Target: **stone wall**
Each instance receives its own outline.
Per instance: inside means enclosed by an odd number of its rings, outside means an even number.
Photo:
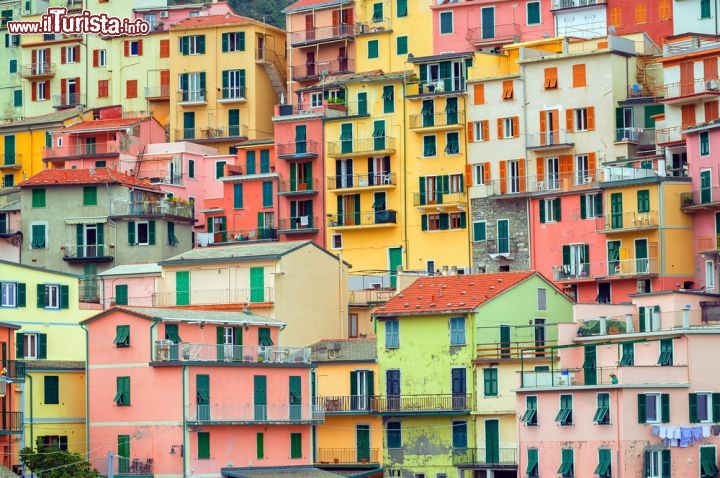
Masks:
[[[530,269],[529,236],[529,229],[527,213],[528,204],[525,198],[477,198],[471,200],[471,211],[469,225],[471,229],[476,221],[486,221],[486,241],[473,242],[473,253],[472,262],[474,271],[485,272],[498,272],[501,266],[508,266],[511,271]],[[507,257],[496,255],[497,249],[497,222],[501,219],[509,219],[509,245],[510,253]]]

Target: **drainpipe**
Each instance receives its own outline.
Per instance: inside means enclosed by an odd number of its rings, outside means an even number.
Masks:
[[[523,106],[522,110],[523,118],[523,123],[525,130],[525,134],[523,138],[526,166],[526,173],[529,169],[529,163],[527,143],[528,126],[527,107],[525,103],[527,95],[527,85],[525,81],[525,65],[521,63],[520,70],[520,76],[519,80],[522,84]],[[531,239],[533,231],[531,231],[531,218],[530,213],[531,201],[529,197],[525,199],[526,205],[526,225],[528,252],[528,260],[529,270],[533,270],[534,246],[534,241]],[[526,178],[526,188],[528,181],[526,176]]]
[[[86,435],[85,439],[86,445],[86,456],[89,460],[90,447],[89,438],[90,437],[89,430],[89,396],[90,398],[89,389],[89,366],[88,362],[89,356],[89,341],[88,330],[84,324],[80,324],[80,327],[85,331],[85,351],[86,355],[85,364],[85,386],[86,400],[85,411],[86,415],[85,422]],[[32,391],[31,393],[31,408],[32,406]]]
[[[406,102],[407,78],[404,72],[403,79],[403,92],[402,97],[403,101],[402,130],[401,130],[403,137],[401,159],[402,157],[402,166],[401,166],[403,177],[401,192],[401,198],[403,206],[403,222],[404,236],[401,243],[405,252],[405,265],[407,270],[409,270],[409,249],[408,232],[407,193],[407,171],[405,158],[407,149],[406,148],[407,143],[406,124]],[[403,68],[407,71],[405,66],[408,62],[407,61],[403,63]]]
[[[153,332],[154,328],[158,325],[159,321],[153,321],[153,322],[150,328],[150,355],[151,361],[153,358]]]
[[[26,377],[30,383],[29,391],[30,397],[29,403],[30,423],[30,446],[33,447],[34,440],[33,421],[33,386],[32,375],[26,373]]]
[[[182,453],[183,475],[182,473],[183,478],[187,477],[186,463],[189,452],[187,446],[187,442],[186,437],[187,433],[186,414],[186,396],[185,392],[186,384],[186,378],[187,366],[183,365],[181,370],[182,378],[182,429]]]
[[[467,206],[466,213],[466,227],[468,250],[468,273],[473,274],[473,239],[472,235],[473,231],[472,225],[470,189],[472,186],[472,169],[470,169],[470,179],[468,187],[467,174],[466,170],[464,179],[465,183],[464,192],[465,190],[465,198]],[[470,165],[469,158],[467,137],[468,121],[467,123],[468,108],[467,95],[461,95],[463,105],[463,109],[465,117],[462,120],[466,128],[465,135],[465,140],[459,142],[464,145],[465,166]],[[467,69],[466,67],[465,81],[466,89],[468,78]],[[460,118],[459,111],[458,113],[458,118]]]

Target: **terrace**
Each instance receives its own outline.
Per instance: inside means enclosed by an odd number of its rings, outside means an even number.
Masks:
[[[252,365],[262,364],[269,365],[301,364],[310,365],[310,348],[301,347],[253,346],[247,345],[215,344],[173,343],[167,340],[156,340],[154,348],[154,365],[185,363],[195,363],[216,362]]]
[[[376,210],[343,214],[328,214],[329,223],[329,227],[337,229],[343,228],[350,229],[369,227],[378,227],[395,226],[397,211],[390,209],[384,210]]]
[[[186,407],[186,421],[192,425],[262,425],[283,424],[287,425],[300,424],[312,424],[321,423],[324,419],[324,410],[308,405],[291,405],[287,404],[279,405],[224,404],[205,405],[201,404],[191,404]]]
[[[246,288],[214,289],[210,290],[204,289],[194,289],[190,291],[178,291],[156,292],[153,297],[153,306],[198,305],[227,304],[268,303],[272,303],[274,299],[274,287],[263,287],[261,288]]]
[[[328,156],[336,158],[346,158],[360,156],[390,154],[395,153],[395,138],[387,136],[379,136],[370,138],[350,139],[328,142],[327,147],[327,152]]]
[[[465,414],[469,413],[472,406],[472,396],[468,394],[418,394],[416,395],[380,396],[373,397],[372,409],[374,413],[397,416],[402,415],[445,414]]]

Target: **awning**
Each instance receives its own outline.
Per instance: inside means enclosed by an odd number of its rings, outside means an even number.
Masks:
[[[72,225],[83,224],[95,224],[106,223],[108,219],[105,215],[100,217],[86,217],[66,218],[65,220],[66,224]]]

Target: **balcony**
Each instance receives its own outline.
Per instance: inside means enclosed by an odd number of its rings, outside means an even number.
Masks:
[[[6,411],[4,412],[0,412],[0,434],[21,434],[23,431],[23,412],[14,412]]]
[[[205,105],[207,104],[207,95],[205,89],[194,89],[192,90],[179,90],[177,93],[177,104],[182,106]]]
[[[703,254],[716,254],[720,253],[720,234],[716,234],[715,236],[707,236],[699,237],[697,241],[697,247],[698,253]]]
[[[316,397],[315,400],[316,406],[325,410],[326,415],[335,414],[367,414],[371,412],[374,404],[374,398],[368,395],[350,395],[348,396],[338,396]]]
[[[458,467],[470,467],[475,468],[479,467],[488,468],[500,469],[504,468],[513,469],[517,468],[517,452],[516,448],[469,448],[465,449],[453,449],[452,464]]]
[[[191,404],[186,407],[186,421],[192,425],[237,425],[241,424],[260,425],[283,424],[310,424],[321,423],[324,419],[324,410],[308,405],[274,405],[222,404],[207,405]]]
[[[348,118],[369,117],[368,105],[367,101],[348,101],[341,99],[337,99],[329,101],[327,100],[320,105],[314,106],[303,105],[304,111],[324,113],[325,117],[325,121],[343,120]]]
[[[684,143],[686,139],[685,134],[681,133],[687,127],[675,127],[656,129],[656,145],[661,146]]]
[[[35,63],[31,64],[23,65],[20,72],[20,77],[34,81],[35,80],[51,78],[55,76],[56,72],[56,65],[53,63]]]
[[[380,449],[375,448],[367,449],[340,448],[334,449],[318,448],[316,454],[315,465],[320,467],[330,465],[350,466],[367,465],[375,465],[379,464],[380,456]]]
[[[553,0],[552,2],[551,11],[560,10],[574,8],[578,8],[599,5],[605,5],[607,0]]]
[[[191,204],[169,200],[155,201],[146,201],[138,202],[132,201],[114,200],[111,205],[111,216],[118,216],[149,217],[161,217],[166,216],[179,218],[183,219],[194,220],[194,208]]]
[[[636,211],[627,211],[629,212],[613,213],[602,215],[596,219],[596,228],[597,232],[606,234],[627,232],[632,231],[657,229],[659,224],[658,215],[657,211],[638,212]]]
[[[441,414],[465,414],[469,413],[472,406],[472,396],[469,394],[426,394],[422,395],[377,396],[373,400],[373,409],[376,413],[388,415]]]
[[[548,150],[556,150],[570,148],[574,146],[574,134],[565,130],[551,130],[546,132],[534,133],[530,133],[526,135],[527,141],[527,148],[531,150],[541,151]]]
[[[11,378],[15,382],[24,382],[26,374],[26,362],[21,360],[5,360],[4,367],[7,371],[7,376]]]
[[[720,187],[716,186],[713,186],[687,192],[682,192],[680,197],[682,210],[689,213],[705,210],[710,211],[720,209]]]
[[[319,190],[318,185],[318,179],[303,179],[305,180],[283,181],[279,181],[278,192],[278,196],[290,196],[313,195],[317,194]]]
[[[499,360],[508,361],[514,361],[522,358],[523,360],[536,359],[543,361],[550,360],[551,354],[551,349],[557,345],[557,341],[544,341],[514,342],[494,342],[478,344],[476,351],[476,357],[475,362],[480,363],[495,362]]]
[[[617,366],[590,368],[574,368],[556,369],[548,371],[526,371],[520,373],[520,388],[565,388],[590,386],[613,387],[648,385],[683,384],[689,381],[688,369],[687,365],[659,366],[654,360],[646,365],[626,366]],[[618,383],[614,383],[611,375],[615,375]]]
[[[332,75],[352,73],[354,70],[354,60],[347,58],[340,58],[335,60],[321,61],[293,66],[291,72],[293,80],[301,82],[306,81],[316,80],[321,77]]]
[[[0,151],[0,170],[7,170],[20,169],[22,166],[22,155],[19,153],[15,153],[10,151],[6,152]]]
[[[459,95],[465,92],[465,77],[459,76],[458,77],[440,78],[428,80],[407,82],[405,86],[405,94],[408,99],[421,99],[425,97],[448,95]]]
[[[190,128],[175,129],[175,141],[181,141],[204,142],[211,142],[247,139],[248,135],[248,129],[246,125],[236,125],[216,127]]]
[[[70,94],[53,95],[53,107],[57,109],[62,109],[73,108],[80,105],[85,105],[86,103],[84,94],[74,93],[68,93]]]
[[[118,155],[121,151],[121,147],[118,141],[108,141],[106,142],[78,142],[64,146],[55,146],[49,147],[45,146],[43,149],[43,161],[62,161],[81,158],[88,158],[113,157]],[[77,141],[83,141],[79,137]]]
[[[80,302],[91,303],[100,303],[100,285],[98,279],[81,279],[79,285],[78,291],[79,297]]]
[[[591,272],[590,263],[571,263],[573,264],[555,265],[552,267],[553,273],[553,280],[557,282],[574,282],[593,279]]]
[[[273,241],[278,239],[278,230],[273,227],[267,227],[263,228],[238,229],[228,230],[221,230],[210,233],[196,233],[196,245],[200,247],[204,247],[215,244],[222,245],[226,245],[230,243],[247,242]]]
[[[319,231],[320,221],[317,216],[295,216],[297,217],[283,218],[279,219],[278,224],[278,229],[280,234],[311,234]]]
[[[684,82],[678,82],[664,85],[663,89],[664,97],[663,102],[670,104],[692,103],[700,99],[712,99],[720,95],[720,82],[716,79],[707,79],[702,78]]]
[[[329,142],[327,144],[327,155],[336,158],[348,158],[352,157],[389,154],[395,153],[395,137],[377,137],[357,139],[352,139]]]
[[[670,332],[684,330],[717,330],[720,326],[715,308],[707,309],[685,309],[677,311],[647,312],[644,316],[644,323],[641,324],[641,316],[637,313],[621,316],[601,317],[594,319],[587,319],[579,321],[577,333],[578,337],[601,337],[622,334],[644,333],[665,331]]]
[[[607,275],[604,277],[611,278],[631,278],[651,276],[659,274],[657,253],[653,253],[647,258],[639,258],[608,261]]]
[[[153,458],[122,457],[114,454],[112,462],[112,475],[119,478],[131,477],[140,478],[150,478],[154,477]],[[110,472],[107,459],[102,459],[97,461],[96,466],[100,476],[109,476]]]
[[[434,191],[432,192],[419,192],[413,193],[413,206],[421,208],[437,208],[441,209],[444,206],[458,207],[467,205],[467,200],[465,192],[448,192]]]
[[[63,260],[70,263],[94,263],[111,262],[114,258],[114,256],[110,254],[110,247],[106,245],[97,244],[95,245],[67,245],[62,247]]]
[[[329,227],[337,229],[343,228],[347,229],[365,228],[384,227],[396,226],[396,210],[389,210],[368,211],[355,213],[341,214],[329,214]]]
[[[519,24],[511,23],[510,24],[494,25],[488,28],[480,27],[468,28],[466,35],[466,41],[476,46],[486,46],[507,43],[513,43],[519,41],[521,33],[521,27]]]
[[[392,298],[396,292],[394,288],[365,288],[367,289],[349,290],[349,305],[360,305],[381,304],[386,302]]]
[[[144,89],[144,97],[149,101],[164,101],[169,100],[170,92],[170,85],[161,85],[159,86],[146,86]]]
[[[246,87],[241,85],[221,88],[219,97],[217,101],[224,104],[237,103],[243,103],[247,101],[246,91]]]
[[[492,259],[496,260],[501,258],[505,260],[514,260],[515,257],[519,249],[517,239],[513,237],[509,237],[505,238],[493,238],[478,242],[473,242],[473,247],[481,254],[487,254]]]
[[[297,47],[314,44],[331,42],[343,40],[354,37],[355,31],[354,25],[348,24],[342,24],[324,27],[319,27],[302,31],[290,32],[290,42],[293,47]]]
[[[156,366],[164,362],[170,362],[174,363],[181,362],[213,362],[234,363],[239,365],[246,364],[265,364],[270,365],[287,364],[310,365],[310,348],[238,345],[224,344],[206,344],[184,343],[174,344],[167,340],[156,340],[154,347],[154,360]]]
[[[259,288],[251,288],[215,289],[210,290],[202,289],[196,289],[189,291],[178,291],[156,292],[153,297],[153,306],[197,305],[232,304],[272,303],[274,299],[274,288],[270,287],[261,287]]]
[[[524,177],[509,177],[504,180],[498,179],[491,180],[488,184],[478,185],[480,197],[505,196],[513,196],[527,194],[533,194],[542,195],[552,193],[579,191],[596,188],[603,179],[605,171],[601,169],[594,170],[580,170],[564,173],[547,173],[539,175],[528,175]]]
[[[625,143],[641,145],[654,145],[656,135],[655,134],[655,128],[642,128],[635,127],[631,128],[617,128],[615,131],[615,142],[620,143]]]
[[[410,129],[420,133],[425,133],[431,131],[437,131],[457,129],[462,127],[465,123],[465,115],[463,110],[456,112],[442,112],[427,114],[418,114],[410,116]]]
[[[298,141],[278,144],[276,147],[277,155],[279,159],[293,160],[304,159],[312,159],[318,157],[318,143],[313,140],[308,140],[304,141]]]
[[[369,189],[383,189],[395,187],[396,183],[395,172],[379,172],[368,174],[355,174],[335,176],[330,176],[326,177],[328,190],[341,190],[344,192]]]

